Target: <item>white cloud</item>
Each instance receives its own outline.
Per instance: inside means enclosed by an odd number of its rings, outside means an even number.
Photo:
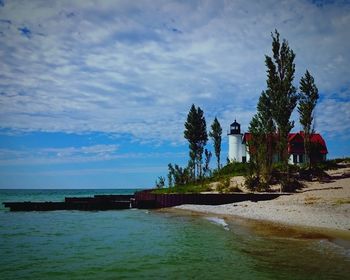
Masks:
[[[350,139],[350,102],[346,102],[338,101],[334,99],[327,99],[320,103],[317,109],[315,119],[316,129],[332,137],[341,137],[344,139]]]
[[[7,165],[30,164],[44,164],[67,163],[87,162],[107,160],[114,159],[117,155],[118,145],[94,145],[92,146],[73,147],[57,148],[24,149],[20,150],[6,149],[0,149],[0,165]]]
[[[350,70],[348,66],[350,59],[350,6],[337,4],[320,7],[306,1],[264,1],[259,3],[247,1],[201,1],[197,2],[157,1],[103,1],[97,4],[93,1],[52,1],[48,2],[26,1],[8,1],[0,10],[0,19],[11,20],[11,24],[1,22],[0,71],[0,127],[26,131],[58,131],[78,133],[96,131],[120,134],[130,134],[139,141],[163,141],[182,142],[183,123],[191,103],[202,106],[210,124],[215,114],[220,118],[225,127],[236,117],[246,128],[255,109],[258,96],[265,87],[266,71],[264,64],[264,54],[270,54],[270,33],[277,27],[296,52],[296,83],[307,67],[313,73],[322,96],[327,100],[342,98],[342,106],[347,108],[350,101],[348,93]],[[332,133],[341,127],[329,125],[321,116],[317,128],[327,133]],[[331,101],[320,103],[333,116],[338,111]],[[21,36],[19,29],[26,26],[31,32],[31,38]]]
[[[34,176],[32,175],[39,176],[84,176],[112,174],[125,174],[160,173],[167,169],[163,166],[141,166],[129,167],[121,166],[123,167],[111,168],[93,168],[71,169],[45,171],[30,172],[24,171],[0,171],[0,175],[11,176]]]
[[[79,163],[98,162],[111,161],[121,159],[142,159],[149,158],[153,159],[160,158],[183,158],[186,153],[178,152],[126,152],[120,151],[118,145],[108,144],[110,145],[97,145],[77,147],[52,148],[12,149],[8,149],[0,148],[0,166],[29,165],[43,165],[66,164]]]

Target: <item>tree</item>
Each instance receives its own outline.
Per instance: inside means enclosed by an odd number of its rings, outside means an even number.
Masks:
[[[298,108],[299,116],[299,120],[303,128],[304,134],[304,143],[305,153],[307,157],[309,169],[311,169],[312,160],[311,157],[311,145],[310,136],[313,132],[312,126],[314,117],[313,115],[316,104],[319,97],[318,93],[318,89],[314,83],[314,79],[310,73],[307,70],[305,74],[301,79],[300,84],[300,97]]]
[[[183,168],[179,166],[176,164],[173,166],[172,164],[168,164],[169,175],[167,176],[172,177],[172,181],[174,185],[174,186],[178,186],[187,184],[189,181],[190,175],[189,177],[189,172],[188,168]]]
[[[187,117],[187,121],[185,122],[185,126],[184,137],[188,140],[189,144],[189,150],[190,160],[195,163],[194,168],[194,172],[193,177],[196,178],[196,168],[197,170],[197,174],[201,179],[202,175],[202,158],[204,150],[204,146],[206,145],[208,138],[204,113],[199,106],[197,109],[193,103]]]
[[[188,161],[187,170],[188,168],[189,177],[189,181],[195,181],[195,166],[196,164],[194,159],[193,161],[191,155],[190,158]]]
[[[199,125],[198,128],[198,138],[197,145],[198,149],[197,158],[199,173],[199,178],[202,178],[202,172],[203,174],[202,167],[202,160],[203,156],[204,148],[208,140],[208,136],[207,132],[206,121],[204,116],[204,112],[202,111],[200,107],[198,107],[197,112],[198,121]]]
[[[173,169],[171,164],[168,164],[168,174],[167,176],[168,180],[168,184],[169,190],[173,185]]]
[[[187,139],[189,143],[189,151],[190,161],[194,163],[193,170],[193,178],[195,178],[196,174],[196,166],[195,164],[197,156],[198,150],[196,143],[198,138],[198,132],[197,134],[199,124],[198,121],[197,114],[197,110],[194,104],[192,104],[192,105],[189,112],[187,116],[187,120],[185,123],[185,128],[184,135],[185,139]]]
[[[165,185],[165,178],[162,176],[160,176],[160,178],[159,176],[157,181],[156,179],[156,187],[159,189],[163,188]]]
[[[205,162],[203,170],[204,174],[204,177],[208,172],[210,175],[210,166],[209,168],[211,157],[212,157],[212,153],[206,149],[205,150]]]
[[[222,136],[221,138],[222,133],[222,129],[220,124],[216,117],[215,118],[211,126],[211,130],[209,134],[210,137],[212,138],[213,142],[214,149],[217,160],[217,169],[220,170],[220,160],[221,146]]]
[[[251,134],[251,138],[249,139],[248,144],[250,155],[249,170],[250,168],[250,176],[255,176],[255,183],[260,185],[264,161],[266,154],[265,143],[265,139],[262,125],[260,117],[258,113],[253,116],[253,117],[250,123],[248,130]]]
[[[264,183],[269,183],[271,178],[272,168],[273,156],[275,149],[275,137],[274,137],[276,129],[273,120],[271,110],[271,102],[264,90],[259,98],[257,106],[257,113],[252,119],[250,123],[249,130],[252,135],[252,138],[248,144],[252,155],[253,155],[253,163],[257,172],[257,177],[258,181],[261,181],[260,174],[264,180]]]
[[[294,52],[289,47],[288,43],[285,39],[280,44],[279,34],[277,30],[275,30],[275,34],[271,34],[273,42],[272,43],[272,47],[273,57],[265,55],[265,62],[268,69],[267,88],[265,94],[270,103],[270,110],[271,116],[277,128],[279,156],[284,170],[288,173],[288,136],[290,131],[294,126],[294,122],[289,120],[298,100],[298,96],[296,92],[296,88],[293,85],[295,66],[294,62],[295,56]],[[288,181],[289,177],[285,179]]]

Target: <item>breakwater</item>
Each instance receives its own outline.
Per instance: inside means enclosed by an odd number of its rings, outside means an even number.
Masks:
[[[290,194],[272,193],[238,193],[222,194],[208,193],[204,194],[200,193],[196,194],[154,194],[150,191],[144,191],[135,193],[135,202],[137,208],[158,208],[171,207],[186,204],[211,205],[216,205],[232,203],[244,201],[251,201],[255,202],[259,201],[275,199],[281,195],[288,195]]]
[[[64,201],[60,202],[32,202],[28,201],[22,202],[3,202],[4,206],[8,208],[12,211],[42,211],[65,210],[80,210],[85,211],[108,210],[117,210],[133,208],[146,209],[152,209],[170,207],[187,204],[217,205],[245,201],[258,201],[274,199],[281,195],[285,195],[287,194],[273,193],[242,193],[220,194],[153,194],[151,189],[137,192],[133,195],[95,195],[92,197],[66,197]]]
[[[80,210],[84,211],[105,210],[115,210],[128,209],[132,207],[131,203],[135,195],[95,195],[92,197],[66,197],[63,202],[32,202],[28,201],[22,202],[5,202],[3,203],[5,207],[10,208],[11,211],[42,211],[65,210]]]

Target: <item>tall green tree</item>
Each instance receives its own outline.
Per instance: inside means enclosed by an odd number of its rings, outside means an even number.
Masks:
[[[197,110],[194,104],[192,104],[192,105],[189,112],[187,116],[187,120],[185,123],[185,127],[184,136],[187,140],[189,144],[189,154],[190,160],[193,165],[192,171],[193,171],[192,177],[195,179],[196,173],[196,164],[195,164],[197,156],[198,150],[196,142],[197,142],[198,136],[198,126],[199,126],[197,114]]]
[[[163,188],[165,185],[165,178],[162,176],[160,176],[160,178],[159,176],[157,181],[156,179],[156,187],[159,189]]]
[[[172,188],[173,184],[173,179],[174,173],[173,175],[174,170],[171,164],[169,162],[168,167],[168,172],[167,176],[168,180],[168,185],[169,189]]]
[[[183,168],[180,166],[176,164],[173,167],[173,165],[169,163],[168,166],[169,174],[168,172],[168,177],[169,177],[173,178],[170,180],[174,183],[173,184],[174,187],[184,185],[188,183],[189,181],[189,179],[188,168]]]
[[[203,159],[204,147],[205,147],[208,140],[208,137],[206,123],[203,110],[199,107],[197,109],[198,124],[199,122],[198,131],[198,135],[197,144],[198,150],[197,157],[197,161],[199,173],[199,178],[202,178],[203,174],[203,168],[202,163],[203,165]]]
[[[296,89],[293,84],[295,69],[294,61],[295,57],[294,51],[290,49],[288,42],[284,39],[280,43],[280,35],[276,29],[273,35],[272,32],[272,47],[273,57],[265,55],[265,61],[268,71],[267,84],[266,97],[270,103],[271,115],[277,129],[279,156],[285,171],[288,173],[288,135],[290,131],[294,126],[294,122],[290,120],[291,115],[297,104],[298,98],[296,91]],[[289,178],[287,176],[286,181],[287,182]]]
[[[211,126],[211,130],[209,134],[210,137],[212,138],[214,147],[215,155],[217,159],[217,169],[220,170],[220,156],[221,150],[222,132],[222,128],[216,116]]]
[[[189,150],[190,160],[195,163],[194,170],[194,179],[196,176],[196,168],[197,170],[197,174],[201,179],[202,175],[202,163],[204,148],[207,142],[208,138],[205,117],[203,112],[199,106],[197,109],[193,103],[187,117],[187,121],[185,123],[184,137],[188,140],[189,144]]]
[[[255,147],[251,147],[255,149],[259,158],[259,165],[260,172],[265,183],[269,183],[271,176],[272,171],[273,155],[275,151],[275,134],[276,128],[273,121],[271,109],[271,101],[264,90],[259,98],[257,106],[257,112],[251,121],[249,129],[256,140],[253,140]]]
[[[304,142],[305,154],[307,155],[307,159],[310,170],[312,162],[311,155],[311,146],[310,135],[314,132],[312,131],[314,115],[313,115],[315,107],[317,103],[318,97],[319,99],[318,89],[315,84],[314,79],[310,73],[307,70],[305,74],[301,79],[300,84],[300,96],[298,108],[299,116],[299,120],[303,128],[304,134]]]
[[[203,169],[204,176],[209,175],[210,175],[211,170],[210,169],[210,162],[212,155],[212,153],[206,149],[205,150],[204,152],[205,156],[205,163]]]
[[[249,151],[250,155],[250,159],[249,164],[251,176],[255,176],[257,185],[261,182],[262,168],[263,170],[264,160],[266,153],[265,146],[266,148],[263,129],[260,117],[258,113],[253,116],[253,117],[249,124],[248,131],[251,133],[251,137],[248,142]]]

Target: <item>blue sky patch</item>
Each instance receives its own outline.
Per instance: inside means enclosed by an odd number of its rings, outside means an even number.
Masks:
[[[26,27],[21,27],[23,28],[18,28],[19,32],[20,30],[21,35],[25,36],[23,37],[31,38],[32,33],[30,29]]]

